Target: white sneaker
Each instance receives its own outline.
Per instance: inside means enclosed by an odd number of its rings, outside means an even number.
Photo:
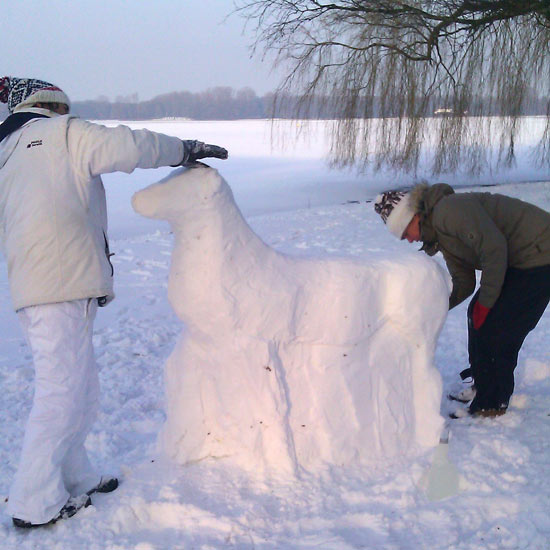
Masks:
[[[465,418],[471,415],[468,408],[458,408],[453,412],[448,415],[452,419],[456,419]]]
[[[97,492],[100,493],[109,493],[113,491],[118,488],[119,482],[116,477],[105,476],[107,477],[101,477],[99,484],[90,490],[85,494],[90,495]]]
[[[67,502],[53,519],[48,522],[40,524],[34,524],[18,518],[12,518],[13,523],[16,527],[23,528],[35,528],[53,524],[60,520],[69,518],[73,516],[81,509],[90,506],[92,503],[90,496],[85,494],[74,497],[70,497]]]
[[[467,403],[473,400],[476,395],[476,389],[474,384],[463,389],[456,394],[450,393],[448,394],[449,399],[463,403]]]

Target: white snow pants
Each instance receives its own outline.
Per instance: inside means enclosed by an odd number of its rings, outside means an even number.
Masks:
[[[35,383],[34,400],[27,424],[19,466],[9,495],[8,510],[11,516],[36,524],[45,523],[54,518],[70,497],[86,492],[98,484],[100,477],[92,468],[83,444],[96,416],[99,399],[99,383],[92,342],[93,323],[97,309],[97,302],[94,298],[74,301],[28,307],[17,311],[32,353],[35,371]]]

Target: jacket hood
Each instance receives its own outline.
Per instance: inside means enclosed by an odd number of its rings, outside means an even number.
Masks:
[[[416,185],[411,191],[409,200],[411,207],[415,213],[418,213],[425,217],[429,216],[435,206],[440,200],[449,195],[454,194],[454,190],[450,185],[442,183],[435,184],[431,186],[425,183]]]
[[[421,216],[420,223],[422,246],[421,250],[432,256],[436,254],[439,248],[436,235],[431,222],[431,215],[434,208],[442,199],[454,193],[453,188],[447,184],[441,183],[430,186],[424,183],[415,186],[410,193],[410,204],[415,213]]]

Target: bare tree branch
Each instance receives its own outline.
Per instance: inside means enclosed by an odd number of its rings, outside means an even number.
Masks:
[[[328,108],[337,115],[332,128],[332,162],[343,167],[357,162],[415,170],[421,155],[428,124],[434,125],[433,112],[443,107],[450,116],[437,122],[437,143],[433,171],[450,171],[465,167],[476,172],[485,162],[481,147],[488,144],[487,131],[497,138],[501,163],[513,164],[516,138],[522,115],[532,103],[546,102],[550,113],[550,0],[341,0],[337,1],[307,0],[237,0],[239,13],[256,27],[255,49],[260,48],[287,72],[278,92],[277,101],[282,102],[293,93],[301,95],[294,114],[297,118],[314,109]],[[550,123],[538,149],[541,162],[550,163]],[[489,123],[485,117],[494,115],[502,117]]]

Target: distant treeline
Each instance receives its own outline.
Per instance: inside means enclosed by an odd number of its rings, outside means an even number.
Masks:
[[[229,87],[217,87],[201,92],[174,92],[158,96],[146,101],[137,101],[137,95],[121,98],[111,102],[106,98],[91,101],[73,102],[73,112],[83,118],[101,120],[142,120],[177,117],[199,120],[224,120],[274,118],[296,118],[313,119],[336,119],[350,114],[342,112],[342,106],[336,97],[315,97],[304,103],[298,96],[267,94],[260,97],[250,88],[235,90]],[[547,115],[548,99],[539,97],[533,93],[525,103],[521,115]],[[480,97],[472,106],[472,115],[482,112],[489,115],[507,115],[512,113],[504,112],[496,107],[497,103],[488,98]],[[425,105],[421,116],[443,116],[453,114],[446,110],[445,101],[433,96]],[[358,99],[356,106],[356,116],[361,118],[368,103],[372,117],[378,116],[379,98],[365,98]],[[396,102],[391,116],[407,115],[400,103]]]
[[[101,97],[94,100],[76,101],[72,103],[72,112],[84,119],[101,120],[143,120],[169,118],[187,118],[197,120],[223,120],[276,118],[337,119],[344,116],[349,117],[349,112],[343,113],[337,98],[315,97],[312,101],[302,102],[298,96],[276,96],[272,92],[260,97],[250,88],[235,90],[229,87],[217,87],[196,93],[188,92],[174,92],[157,96],[149,100],[139,102],[137,94],[124,97],[117,97],[113,102],[106,97]],[[533,93],[523,107],[521,115],[548,115],[548,99],[537,96]],[[446,109],[445,101],[434,97],[427,102],[421,115],[426,116],[447,116],[453,114]],[[473,106],[472,115],[482,112],[491,115],[505,115],[512,114],[496,110],[490,98],[480,98]],[[355,107],[357,117],[361,117],[368,103],[370,115],[377,117],[378,98],[359,98]],[[402,106],[396,100],[393,116],[406,115]],[[8,115],[6,105],[0,103],[0,121]]]
[[[72,111],[79,116],[86,119],[105,120],[142,120],[177,117],[199,120],[220,120],[253,119],[270,117],[274,94],[268,94],[259,98],[251,88],[245,88],[236,91],[229,87],[218,87],[195,93],[184,91],[160,95],[145,101],[128,101],[132,98],[118,98],[112,103],[106,98],[99,98],[95,100],[73,102]]]

